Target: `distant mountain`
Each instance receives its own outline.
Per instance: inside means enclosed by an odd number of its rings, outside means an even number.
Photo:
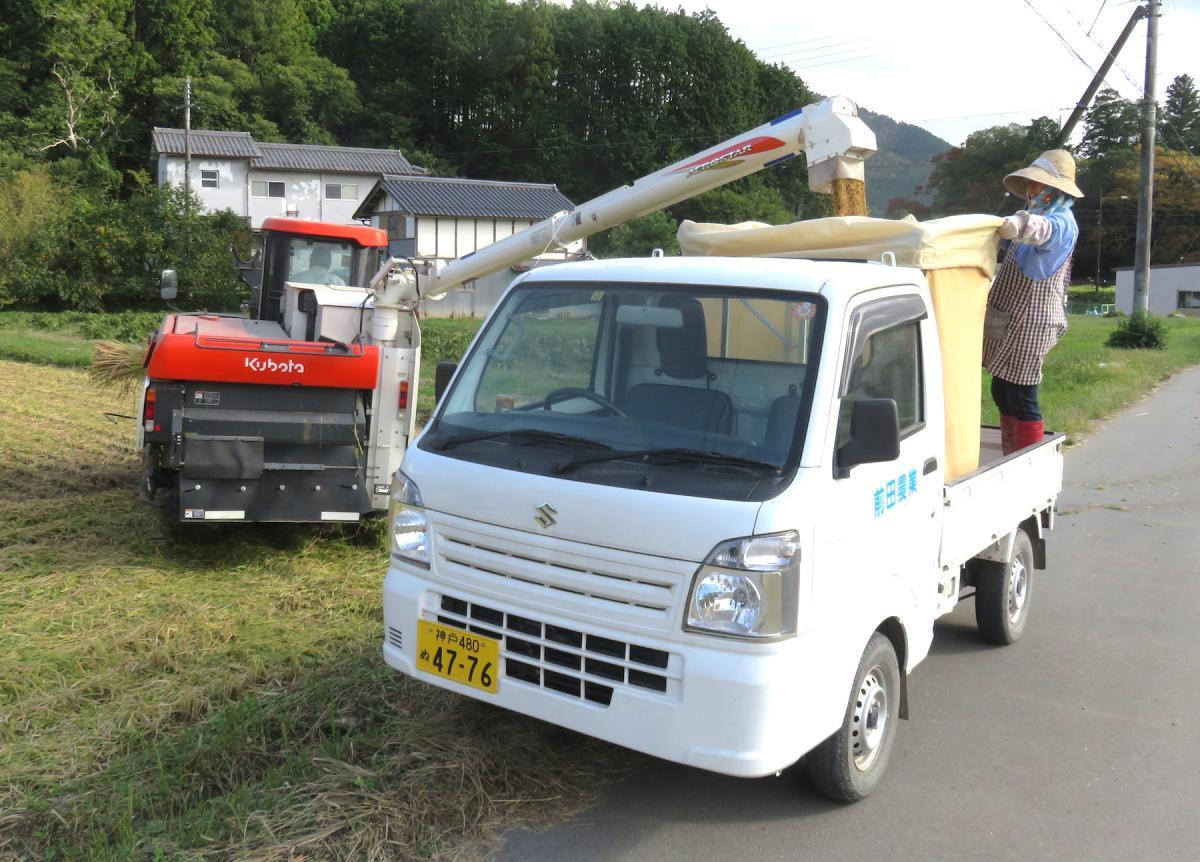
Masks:
[[[952,145],[923,129],[910,124],[896,121],[890,117],[860,108],[859,115],[876,135],[878,151],[866,164],[867,194],[871,215],[882,218],[892,197],[914,198],[928,204],[930,196],[926,194],[917,195],[914,191],[917,186],[925,184],[932,169],[930,162],[932,157],[951,149]]]

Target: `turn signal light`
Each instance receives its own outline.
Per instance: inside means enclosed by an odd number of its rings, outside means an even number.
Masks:
[[[409,381],[405,380],[400,382],[399,387],[399,393],[398,408],[401,412],[408,408],[409,398]]]
[[[156,422],[156,403],[157,393],[154,388],[148,388],[145,395],[143,413],[144,427],[146,431],[161,431],[161,425]]]

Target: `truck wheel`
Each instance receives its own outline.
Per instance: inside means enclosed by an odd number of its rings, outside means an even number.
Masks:
[[[1009,562],[977,561],[975,605],[977,626],[985,640],[1002,645],[1014,643],[1023,633],[1029,614],[1034,563],[1032,543],[1024,529],[1017,529]]]
[[[849,802],[859,801],[871,793],[882,778],[895,736],[901,687],[901,677],[895,649],[888,638],[876,631],[868,642],[855,676],[855,685],[848,703],[843,726],[808,755],[807,764],[810,780],[818,791],[835,800]]]

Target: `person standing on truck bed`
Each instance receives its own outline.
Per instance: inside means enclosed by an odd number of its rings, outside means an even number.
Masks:
[[[1041,440],[1045,431],[1038,396],[1044,358],[1067,330],[1065,306],[1073,252],[1079,233],[1072,209],[1075,200],[1084,196],[1075,182],[1075,160],[1066,150],[1058,149],[1043,152],[1030,166],[1005,176],[1003,183],[1008,192],[1027,201],[1024,209],[1006,218],[998,231],[1006,246],[1003,261],[989,293],[983,347],[983,363],[992,376],[991,394],[1001,414],[1002,446],[1005,455]]]

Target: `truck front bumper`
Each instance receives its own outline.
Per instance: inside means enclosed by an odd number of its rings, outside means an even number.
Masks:
[[[576,619],[543,605],[525,607],[500,598],[434,582],[424,570],[411,569],[393,560],[384,583],[385,661],[395,669],[426,682],[660,758],[734,776],[759,777],[788,767],[839,727],[848,691],[820,650],[802,636],[775,643],[751,644],[679,631],[668,639],[625,631],[592,619]],[[418,618],[497,636],[501,641],[498,693],[491,694],[418,669],[416,663]]]

